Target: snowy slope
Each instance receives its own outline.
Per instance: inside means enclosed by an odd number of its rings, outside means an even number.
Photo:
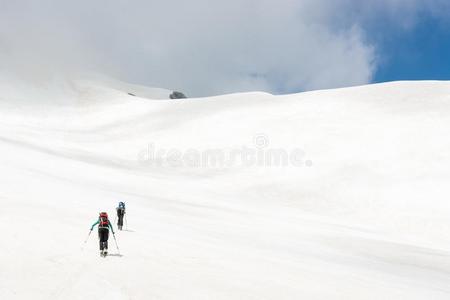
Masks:
[[[0,237],[0,299],[235,299],[450,299],[450,293],[450,176],[450,140],[447,133],[450,123],[450,82],[402,82],[284,96],[274,96],[262,93],[237,94],[203,99],[156,101],[127,95],[128,89],[90,82],[66,83],[55,82],[56,90],[2,82],[0,93],[0,189],[2,233]],[[152,164],[149,160],[151,149],[199,153],[214,149],[229,153],[235,150],[249,149],[290,151],[296,147],[304,151],[302,165],[279,167],[237,162],[226,166],[175,164],[171,159]],[[112,214],[118,201],[126,201],[128,230],[116,233],[121,256],[110,239],[111,256],[100,259],[95,233],[84,246],[84,240],[99,211],[105,210]]]

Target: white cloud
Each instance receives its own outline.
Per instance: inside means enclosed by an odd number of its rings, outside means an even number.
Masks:
[[[236,0],[220,1],[193,0],[189,1],[175,0],[132,1],[118,0],[77,1],[25,0],[12,1],[0,0],[0,47],[1,57],[0,67],[37,73],[48,72],[95,70],[119,76],[126,80],[181,90],[191,95],[202,95],[251,90],[262,90],[281,93],[290,91],[344,86],[369,83],[376,67],[376,45],[370,45],[365,37],[364,24],[373,14],[390,16],[391,21],[400,16],[397,23],[408,27],[420,9],[437,9],[429,1],[385,0],[377,1],[335,0]]]

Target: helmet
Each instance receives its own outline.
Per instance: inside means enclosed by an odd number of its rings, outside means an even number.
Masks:
[[[125,208],[125,203],[123,202],[119,202],[119,207],[124,208]]]

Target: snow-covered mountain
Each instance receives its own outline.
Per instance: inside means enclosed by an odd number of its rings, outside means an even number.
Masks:
[[[0,219],[2,226],[0,238],[0,299],[367,299],[450,299],[450,140],[447,132],[450,127],[450,82],[400,82],[282,96],[259,93],[236,94],[200,99],[156,101],[169,92],[118,83],[89,81],[37,83],[31,88],[24,83],[3,81],[0,85]],[[83,243],[100,210],[113,214],[119,200],[127,203],[127,231],[116,232],[120,256],[110,238],[110,257],[100,258],[95,234]]]

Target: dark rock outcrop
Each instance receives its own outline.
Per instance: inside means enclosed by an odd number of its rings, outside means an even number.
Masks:
[[[175,91],[171,94],[170,95],[170,99],[183,99],[187,98],[183,93],[176,91]]]

